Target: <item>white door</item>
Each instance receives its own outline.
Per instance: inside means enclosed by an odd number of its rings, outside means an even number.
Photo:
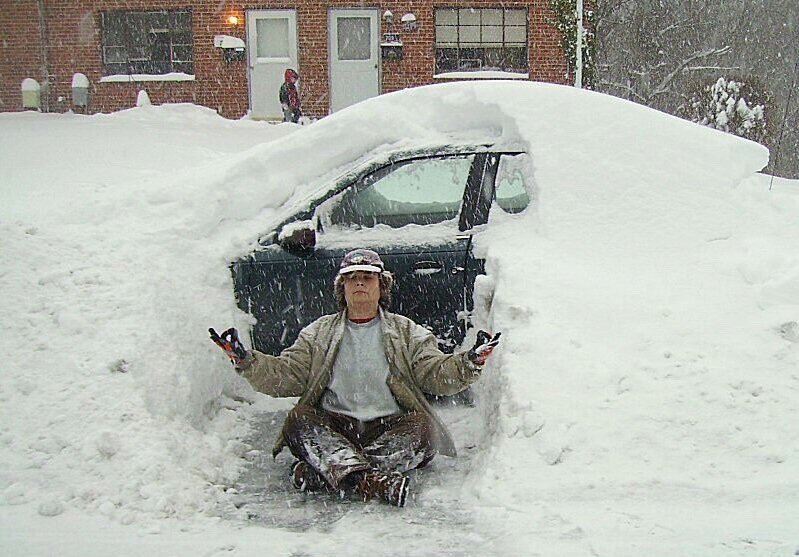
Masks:
[[[329,20],[330,34],[330,49],[331,113],[366,99],[379,95],[379,22],[377,10],[331,10]]]
[[[262,119],[282,119],[283,115],[279,99],[279,90],[284,80],[284,73],[287,68],[295,69],[299,74],[298,60],[296,16],[296,10],[252,10],[247,12],[247,43],[249,71],[251,117]]]

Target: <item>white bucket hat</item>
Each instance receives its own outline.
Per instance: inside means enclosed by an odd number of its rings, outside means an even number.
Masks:
[[[384,264],[379,255],[374,251],[366,249],[357,249],[349,252],[345,255],[341,262],[338,274],[341,275],[358,271],[364,271],[368,272],[381,273],[385,271]]]

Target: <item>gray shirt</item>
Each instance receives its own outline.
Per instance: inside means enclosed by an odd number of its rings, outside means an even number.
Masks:
[[[400,413],[400,409],[395,400],[386,382],[389,375],[389,366],[381,340],[381,321],[378,317],[364,324],[357,324],[347,320],[335,363],[332,369],[332,378],[322,398],[321,405],[324,410],[344,414],[362,421],[367,421],[386,416]]]

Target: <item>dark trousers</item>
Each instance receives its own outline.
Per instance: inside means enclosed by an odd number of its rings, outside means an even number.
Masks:
[[[432,423],[423,413],[415,412],[381,418],[365,422],[343,415],[307,406],[298,405],[289,413],[283,428],[283,435],[290,450],[295,457],[308,463],[331,487],[338,488],[344,479],[352,473],[373,470],[388,473],[397,472],[402,473],[424,466],[432,460],[436,453],[432,440]]]
[[[283,109],[284,118],[283,122],[289,122],[298,123],[300,118],[303,114],[299,108],[290,109]]]

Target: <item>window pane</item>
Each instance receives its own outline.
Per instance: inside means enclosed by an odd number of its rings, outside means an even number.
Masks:
[[[115,13],[104,13],[102,19],[105,45],[116,46],[124,44],[124,35],[121,14]]]
[[[497,70],[505,70],[512,69],[513,65],[510,63],[508,54],[506,50],[501,48],[486,48],[483,50],[484,60],[484,69]]]
[[[172,12],[172,19],[173,27],[177,30],[191,32],[191,16],[190,12]]]
[[[483,65],[483,50],[480,48],[460,48],[458,55],[458,71],[478,71],[482,69]]]
[[[124,47],[119,47],[114,46],[110,47],[106,47],[104,50],[104,62],[107,64],[124,64],[127,60],[127,49]]]
[[[172,44],[178,44],[192,46],[193,42],[191,32],[179,31],[172,34]]]
[[[152,63],[148,60],[137,59],[139,60],[131,60],[129,67],[131,73],[147,74],[152,74],[153,72]]]
[[[527,57],[528,36],[527,27],[527,9],[513,9],[507,10],[495,8],[485,9],[462,8],[456,11],[440,9],[436,11],[436,21],[437,71],[495,69],[521,71],[526,71],[528,66]],[[459,17],[457,26],[443,25],[442,21],[452,20],[454,12]],[[457,49],[454,53],[450,52],[444,53],[440,51],[444,46]]]
[[[508,48],[504,49],[506,60],[506,69],[514,69],[525,73],[528,69],[527,47],[523,47],[521,48]]]
[[[482,12],[482,25],[503,25],[503,11],[500,9],[483,9]]]
[[[172,66],[172,72],[182,72],[188,74],[194,74],[194,68],[192,62],[175,62]]]
[[[387,198],[399,202],[411,203],[423,205],[434,203],[460,203],[463,194],[471,164],[472,156],[453,158],[429,159],[415,161],[399,166],[392,172],[374,183],[372,187]]]
[[[500,43],[496,45],[500,47],[503,39],[502,26],[483,26],[482,29],[482,41],[484,44],[491,43]]]
[[[514,9],[510,9],[505,11],[505,25],[520,25],[526,27],[527,23],[527,10],[519,9],[521,10]]]
[[[437,9],[435,13],[435,25],[457,25],[458,21],[458,14],[456,9]]]
[[[442,48],[436,50],[436,72],[438,73],[457,70],[458,66],[458,50],[454,48]]]
[[[480,27],[472,26],[466,27],[460,27],[460,45],[480,45]]]
[[[162,32],[155,32],[151,33],[149,38],[151,45],[151,58],[155,60],[166,60],[170,59],[170,50],[171,52],[170,41],[168,31],[164,31]]]
[[[289,22],[288,18],[262,18],[256,20],[257,48],[257,57],[264,58],[289,58]]]
[[[131,46],[128,50],[130,60],[133,61],[149,60],[150,56],[150,50],[148,47],[140,46]]]
[[[526,28],[522,27],[509,27],[505,29],[505,42],[508,44],[527,44],[527,37]]]
[[[151,31],[166,32],[169,30],[170,24],[170,18],[168,13],[163,13],[155,12],[157,13],[152,13],[148,19],[148,23]]]
[[[457,31],[457,27],[449,26],[436,26],[436,43],[441,46],[457,45],[458,34]]]
[[[105,71],[106,75],[111,75],[128,74],[128,66],[125,62],[125,64],[105,64]]]
[[[146,13],[132,13],[127,16],[126,27],[128,38],[138,44],[142,44],[146,42],[146,38],[149,33],[150,29],[148,18]]]
[[[409,224],[430,224],[455,219],[459,212],[473,156],[463,157],[419,160],[387,167],[364,179],[365,186],[357,192],[351,189],[331,215],[331,220],[337,224],[369,226],[384,224],[397,228]]]
[[[496,203],[504,211],[510,213],[518,213],[525,209],[530,203],[530,198],[526,189],[523,169],[528,162],[528,155],[523,154],[514,156],[504,155],[501,158],[496,180]]]
[[[155,11],[149,12],[137,11],[117,12],[103,12],[101,18],[102,25],[104,70],[106,74],[126,73],[131,72],[138,73],[161,74],[174,71],[173,60],[177,63],[188,62],[191,70],[193,55],[193,38],[191,32],[191,11]]]
[[[481,22],[480,17],[480,11],[476,9],[467,8],[459,9],[459,25],[480,25]]]
[[[337,22],[338,54],[338,60],[369,60],[371,56],[371,43],[370,20],[368,17],[338,17]]]
[[[500,48],[485,48],[483,51],[483,57],[484,65],[483,69],[488,70],[500,70],[504,69],[503,58],[503,50]]]
[[[190,74],[194,72],[190,68],[194,65],[190,62],[172,61],[169,71],[171,73],[185,73]]]
[[[478,55],[474,55],[473,57],[461,57],[458,62],[458,71],[479,71],[483,69],[482,57]]]
[[[193,52],[191,47],[183,46],[174,46],[172,53],[172,60],[175,62],[179,62],[192,61]]]

